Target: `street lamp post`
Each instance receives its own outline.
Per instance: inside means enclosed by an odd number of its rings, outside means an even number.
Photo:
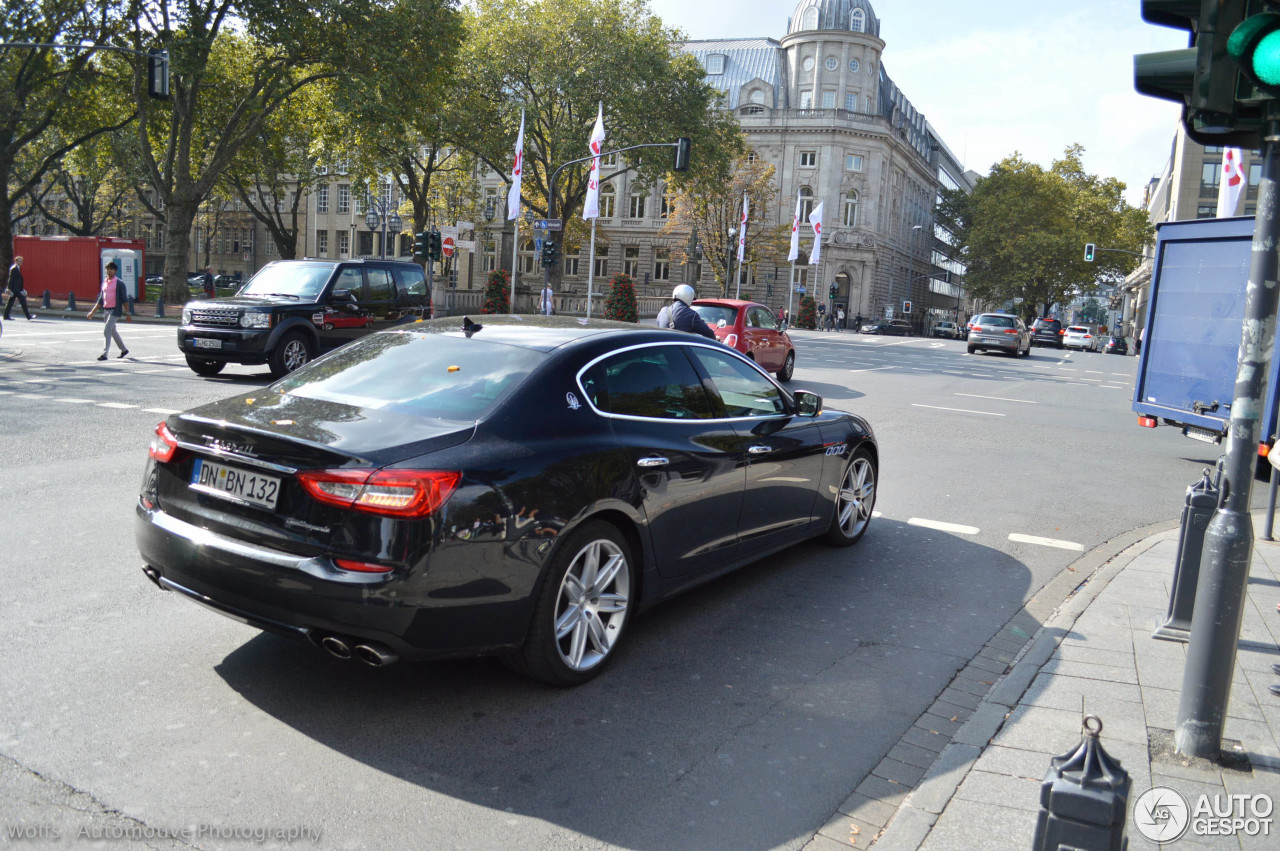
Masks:
[[[365,219],[366,225],[371,232],[376,232],[381,228],[379,259],[386,259],[386,243],[388,231],[392,234],[393,238],[400,233],[403,227],[403,221],[394,208],[395,204],[394,194],[385,201],[380,197],[375,198],[372,194],[366,194],[368,209]]]

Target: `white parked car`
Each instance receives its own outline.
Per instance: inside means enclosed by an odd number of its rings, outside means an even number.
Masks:
[[[1099,349],[1099,337],[1095,330],[1087,326],[1074,325],[1066,327],[1063,338],[1063,348],[1075,348],[1096,353]]]

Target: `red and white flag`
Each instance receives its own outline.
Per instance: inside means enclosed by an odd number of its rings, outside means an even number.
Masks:
[[[787,259],[793,262],[798,258],[799,250],[799,225],[801,221],[801,200],[798,195],[791,233],[790,251]]]
[[[819,263],[820,257],[822,234],[822,225],[824,204],[821,202],[809,213],[808,220],[812,226],[814,234],[814,247],[810,257],[809,265],[815,265]]]
[[[601,155],[605,132],[603,125],[602,101],[599,106],[598,115],[589,139],[589,148],[593,157],[589,177],[589,181],[582,216],[583,220],[599,218],[599,193],[600,187]]]
[[[521,203],[521,188],[523,169],[524,110],[522,110],[520,127],[515,147],[515,155],[512,176],[507,205],[508,220],[519,218]]]
[[[748,218],[748,197],[744,192],[743,207],[740,219],[737,258],[739,265],[743,262],[745,250],[746,235]]]
[[[1240,148],[1226,147],[1223,152],[1222,170],[1216,215],[1218,217],[1228,217],[1237,215],[1238,203],[1245,184],[1245,175],[1242,168],[1242,152]]]

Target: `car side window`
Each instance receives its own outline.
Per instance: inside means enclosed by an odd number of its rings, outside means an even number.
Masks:
[[[395,273],[398,288],[402,294],[413,296],[424,296],[426,292],[426,280],[422,269],[416,266],[410,268],[396,268]]]
[[[395,290],[390,271],[384,268],[370,267],[366,271],[367,288],[365,298],[372,301],[395,301]]]
[[[727,417],[769,417],[788,414],[788,406],[781,390],[757,370],[731,355],[700,346],[691,348],[693,356],[708,374],[725,407]]]
[[[345,289],[349,290],[353,299],[362,298],[363,282],[363,276],[360,268],[344,267],[340,272],[333,288],[334,291]]]
[[[714,417],[713,409],[696,371],[679,346],[653,346],[622,353],[599,363],[583,376],[583,387],[594,404],[601,410],[609,413],[658,419],[709,419]]]

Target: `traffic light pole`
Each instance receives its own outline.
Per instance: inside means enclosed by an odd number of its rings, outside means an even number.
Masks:
[[[1260,181],[1237,376],[1228,433],[1221,498],[1205,534],[1202,569],[1198,583],[1175,732],[1175,748],[1181,755],[1211,759],[1219,758],[1242,619],[1254,538],[1249,506],[1265,387],[1274,340],[1278,299],[1276,243],[1280,219],[1277,215],[1277,181],[1280,177],[1280,101],[1269,101],[1267,107]]]

